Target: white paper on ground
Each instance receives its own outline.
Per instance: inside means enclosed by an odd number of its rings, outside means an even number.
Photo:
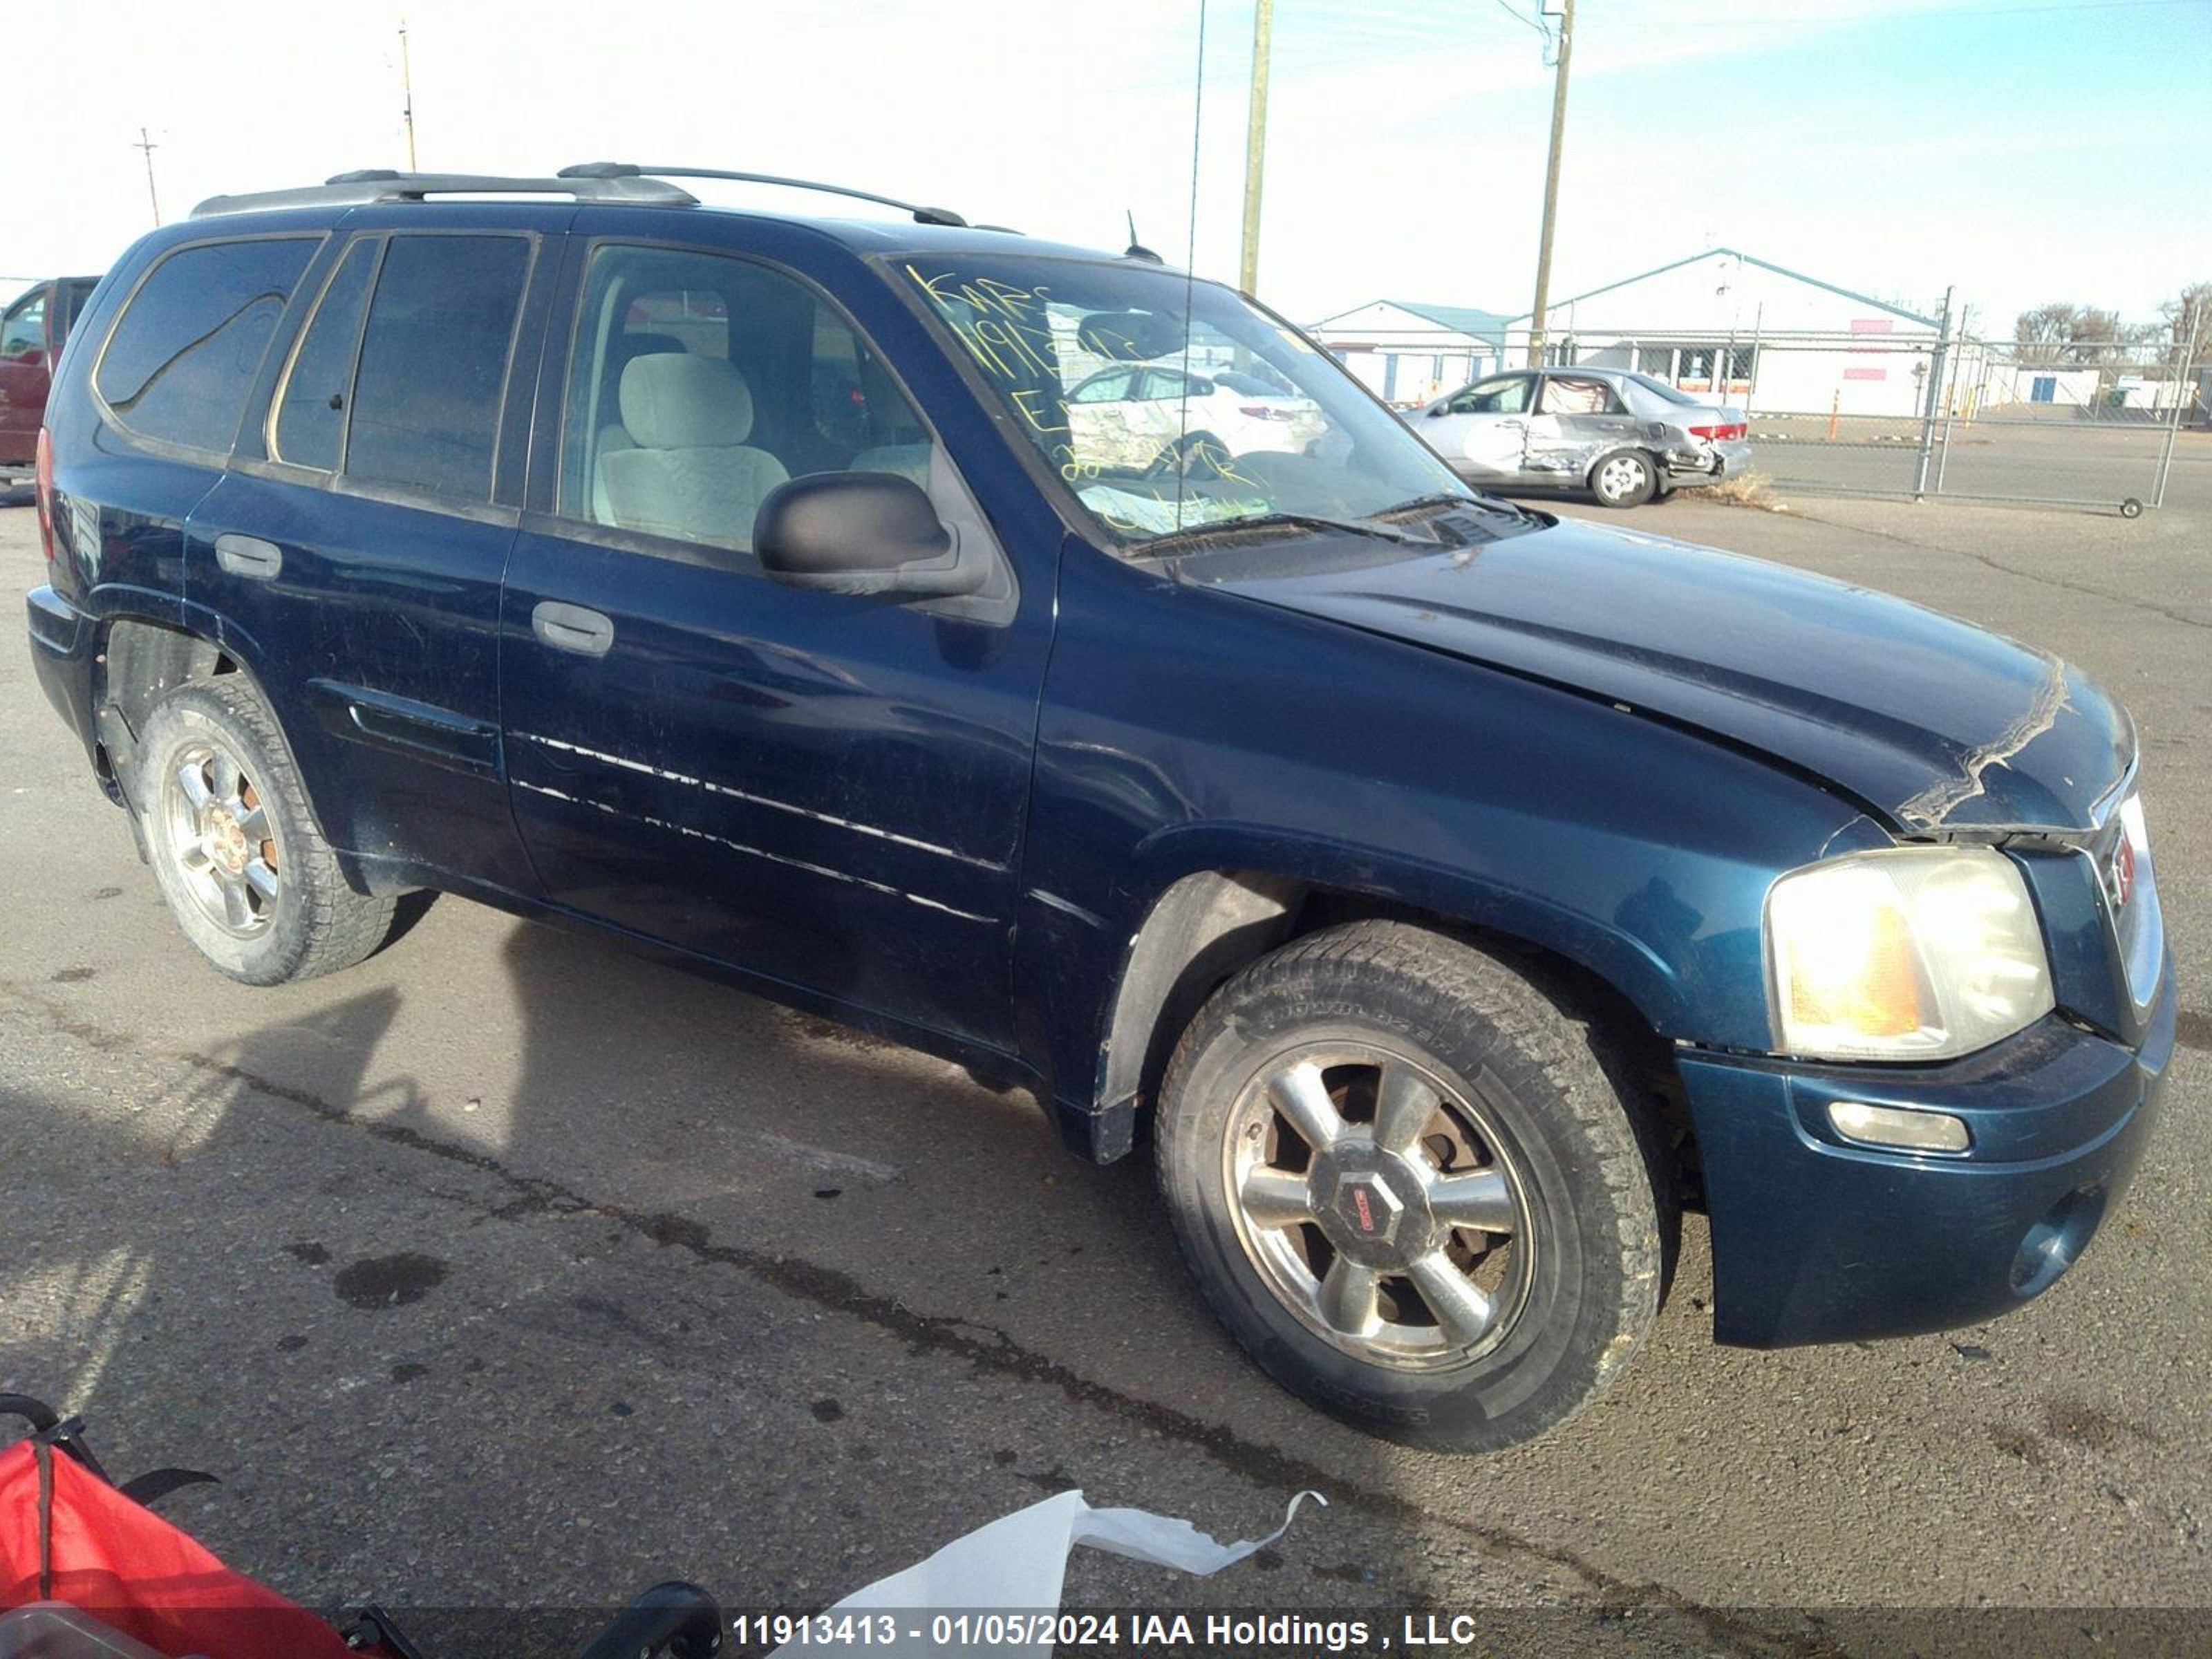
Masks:
[[[868,1585],[826,1610],[826,1618],[896,1610],[903,1615],[890,1644],[869,1643],[868,1653],[895,1659],[906,1656],[1049,1654],[1050,1637],[1032,1645],[934,1643],[927,1617],[931,1612],[1052,1611],[1060,1606],[1068,1553],[1077,1543],[1197,1576],[1211,1576],[1283,1538],[1306,1498],[1327,1506],[1320,1493],[1303,1491],[1291,1499],[1280,1526],[1266,1537],[1224,1545],[1182,1520],[1129,1508],[1092,1508],[1079,1491],[1068,1491],[988,1523],[949,1543],[918,1565]],[[795,1642],[777,1649],[769,1659],[793,1659],[820,1649]]]

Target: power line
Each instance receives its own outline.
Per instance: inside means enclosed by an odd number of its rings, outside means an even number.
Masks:
[[[1517,9],[1506,0],[1492,0],[1499,9],[1516,21],[1534,30],[1549,43],[1551,33],[1549,27],[1537,19],[1530,17]]]

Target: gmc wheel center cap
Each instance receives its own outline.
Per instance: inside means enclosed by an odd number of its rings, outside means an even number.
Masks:
[[[243,872],[250,858],[250,849],[239,823],[230,813],[219,807],[210,811],[208,836],[210,855],[228,873],[236,876]]]
[[[1359,1264],[1382,1269],[1400,1266],[1426,1250],[1433,1230],[1422,1181],[1401,1159],[1369,1146],[1354,1145],[1321,1154],[1310,1180],[1316,1219],[1334,1248]]]

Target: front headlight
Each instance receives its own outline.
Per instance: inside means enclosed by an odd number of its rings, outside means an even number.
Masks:
[[[1930,847],[1858,854],[1804,867],[1777,880],[1766,898],[1765,944],[1778,1048],[1782,1052],[1831,1060],[1936,1060],[1972,1053],[2027,1026],[2054,1006],[2046,952],[2024,882],[2013,862],[1991,848]]]

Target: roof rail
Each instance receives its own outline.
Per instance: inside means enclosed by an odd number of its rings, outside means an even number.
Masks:
[[[648,166],[613,162],[590,162],[563,167],[559,175],[564,179],[617,181],[645,179],[695,178],[769,185],[838,195],[893,208],[909,213],[916,222],[965,228],[969,222],[951,210],[923,206],[872,192],[812,180],[748,172],[682,167]]]
[[[323,185],[245,194],[210,198],[191,210],[194,218],[239,212],[299,207],[354,205],[396,201],[422,201],[436,195],[554,195],[583,201],[655,206],[697,206],[697,198],[677,185],[644,176],[583,175],[538,178],[455,173],[404,173],[385,169],[366,169],[334,175]]]

